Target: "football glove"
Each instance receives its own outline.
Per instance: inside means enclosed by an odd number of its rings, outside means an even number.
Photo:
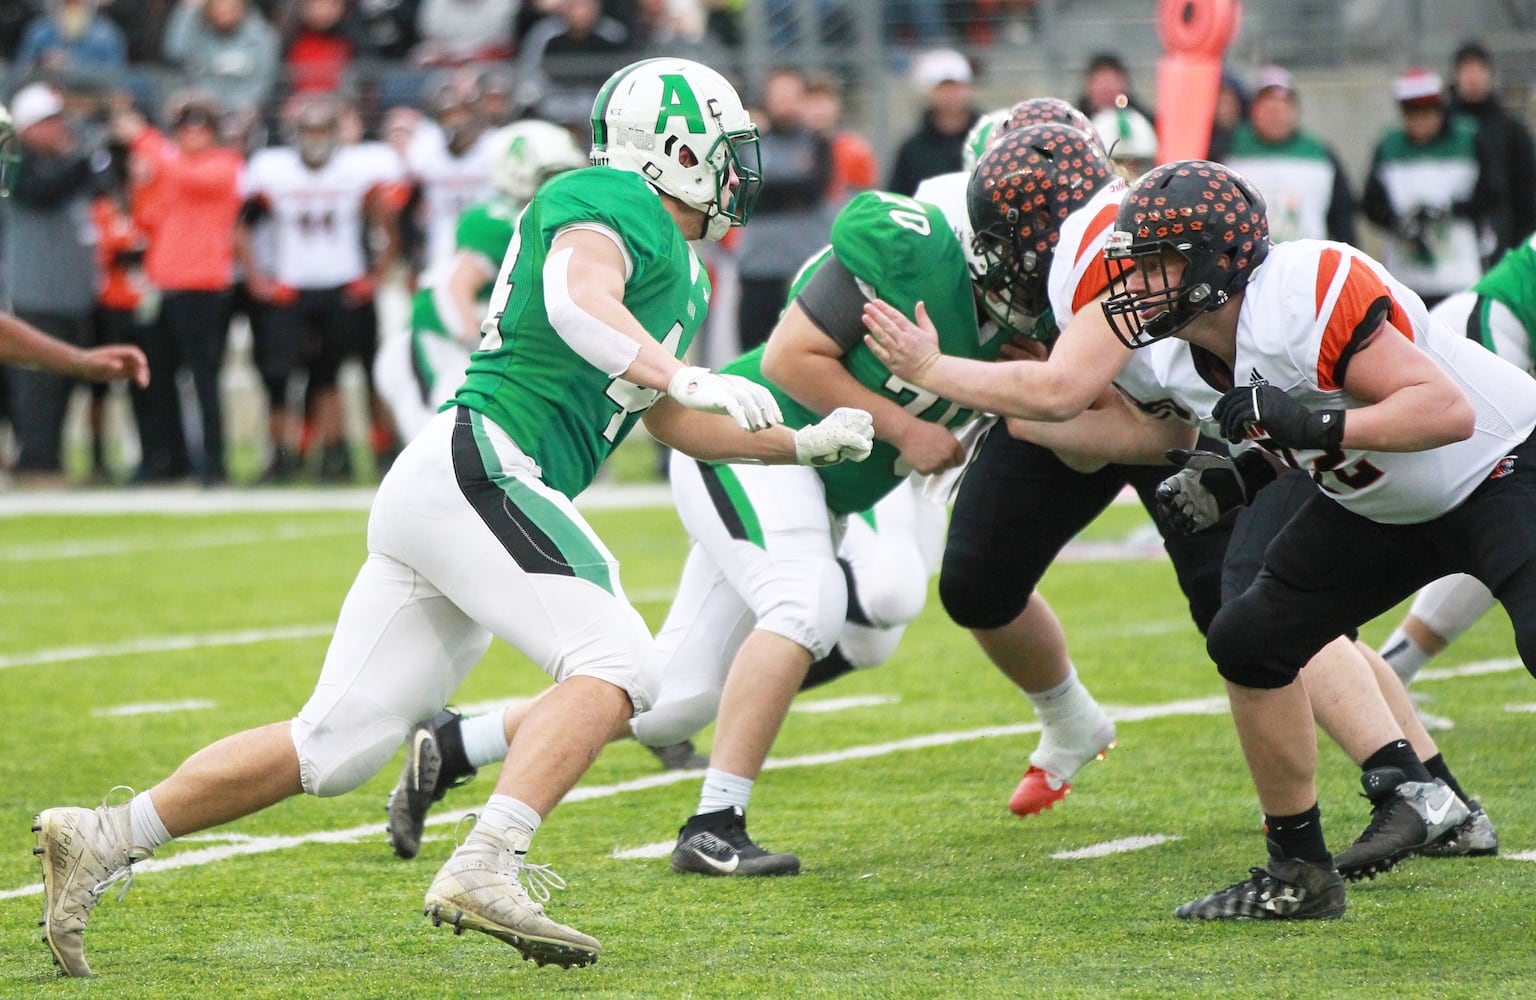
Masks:
[[[1338,451],[1342,441],[1345,410],[1340,409],[1312,410],[1290,398],[1283,390],[1269,385],[1253,385],[1235,388],[1224,394],[1213,409],[1213,418],[1219,422],[1224,439],[1234,443],[1250,438],[1266,437],[1278,447]]]
[[[870,455],[873,444],[873,425],[871,415],[864,410],[839,406],[816,424],[797,429],[794,435],[796,459],[800,465],[823,467],[846,461],[861,462]]]
[[[755,432],[782,422],[780,407],[770,391],[764,386],[739,376],[715,373],[701,367],[682,367],[671,379],[666,393],[687,408],[708,413],[728,415],[744,430]]]
[[[1233,458],[1212,452],[1181,449],[1172,449],[1165,456],[1181,470],[1159,484],[1155,496],[1159,520],[1178,534],[1186,535],[1205,530],[1215,525],[1228,513],[1251,502],[1257,491],[1276,478],[1276,469],[1260,450],[1250,449]]]

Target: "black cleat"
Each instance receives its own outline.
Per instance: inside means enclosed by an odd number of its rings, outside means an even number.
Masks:
[[[681,829],[671,857],[671,866],[676,872],[720,876],[766,876],[799,874],[799,858],[792,854],[767,852],[753,842],[746,832],[744,812],[735,806],[720,811],[696,815],[690,818]]]
[[[1269,862],[1264,868],[1251,868],[1249,878],[1202,898],[1181,905],[1175,909],[1175,916],[1184,919],[1217,920],[1286,920],[1333,919],[1343,916],[1346,907],[1344,879],[1331,866],[1303,860],[1278,857],[1271,841]]]
[[[1354,843],[1335,858],[1339,873],[1349,881],[1371,878],[1392,868],[1400,861],[1415,855],[1456,831],[1472,816],[1470,810],[1446,783],[1438,779],[1427,782],[1408,781],[1401,768],[1381,767],[1366,772],[1361,776],[1365,796],[1371,800],[1373,808],[1371,821]]]
[[[426,815],[431,805],[443,799],[449,789],[465,784],[476,776],[476,769],[450,763],[452,756],[443,754],[441,729],[451,726],[455,728],[462,715],[450,709],[445,709],[432,719],[413,728],[407,742],[407,753],[399,781],[387,800],[386,807],[389,819],[387,830],[392,848],[399,858],[413,859],[419,851]]]

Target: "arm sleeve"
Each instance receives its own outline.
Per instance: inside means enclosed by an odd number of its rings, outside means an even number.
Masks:
[[[856,277],[832,253],[817,270],[798,294],[796,302],[815,325],[847,353],[863,339],[862,310],[867,299],[858,285]]]

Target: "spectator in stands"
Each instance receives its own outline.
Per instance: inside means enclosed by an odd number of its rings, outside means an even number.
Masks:
[[[1472,119],[1449,115],[1441,77],[1421,68],[1413,68],[1400,75],[1392,84],[1402,117],[1401,127],[1388,129],[1376,146],[1361,202],[1365,217],[1386,231],[1387,239],[1382,261],[1391,273],[1423,298],[1430,308],[1447,296],[1470,287],[1481,276],[1483,255],[1495,245],[1507,241],[1508,207],[1501,176]]]
[[[234,275],[234,228],[241,203],[240,182],[243,157],[220,144],[218,111],[209,100],[188,99],[175,110],[169,139],[142,121],[125,116],[116,124],[122,139],[131,142],[135,166],[136,215],[149,236],[145,265],[147,277],[161,292],[158,320],[146,339],[146,353],[162,381],[173,385],[175,372],[184,368],[192,378],[200,413],[201,452],[194,465],[204,486],[224,484],[226,475],[220,380],[231,318]]]
[[[1477,120],[1481,139],[1487,148],[1490,164],[1501,171],[1504,188],[1509,198],[1507,229],[1492,255],[1485,255],[1485,262],[1495,259],[1536,230],[1536,157],[1531,133],[1520,119],[1504,109],[1493,90],[1493,62],[1491,54],[1481,43],[1474,40],[1461,45],[1454,55],[1450,109],[1453,114],[1465,114]]]
[[[476,90],[478,94],[478,111],[487,128],[494,129],[511,123],[520,117],[515,99],[515,79],[508,69],[498,66],[492,66],[481,70],[475,81]]]
[[[1118,97],[1125,96],[1127,105],[1150,120],[1156,120],[1152,112],[1135,98],[1128,69],[1122,58],[1114,52],[1099,52],[1091,58],[1084,72],[1082,93],[1077,102],[1077,107],[1090,118],[1101,110],[1116,108]]]
[[[162,48],[164,34],[177,0],[99,0],[99,10],[120,29],[125,37],[127,49],[127,61],[130,67],[151,63],[160,63],[163,57]]]
[[[855,194],[875,187],[879,180],[878,164],[873,148],[861,134],[843,127],[842,91],[838,81],[824,73],[806,76],[802,110],[803,119],[808,128],[829,140],[832,157],[832,180],[827,193],[828,207],[833,213]]]
[[[1249,98],[1243,82],[1230,71],[1222,71],[1207,157],[1214,161],[1222,161],[1229,146],[1233,134],[1239,125],[1247,121],[1249,110]]]
[[[110,87],[120,82],[127,65],[127,43],[122,31],[109,19],[98,12],[95,0],[48,0],[47,9],[28,24],[15,58],[14,71],[19,79],[43,76],[63,87],[74,89]]]
[[[414,53],[416,60],[427,65],[453,65],[510,58],[515,50],[514,27],[522,0],[421,0],[416,22],[420,41]]]
[[[707,38],[707,15],[703,5],[695,0],[635,0],[633,21],[626,25],[630,36],[630,48],[635,52],[661,54],[676,54],[682,50],[705,43]],[[615,14],[615,7],[609,6],[606,10]]]
[[[527,34],[520,59],[521,79],[528,92],[522,95],[524,102],[536,108],[539,117],[561,124],[586,123],[597,91],[610,75],[615,62],[625,62],[630,52],[628,31],[620,21],[604,14],[600,0],[555,0],[552,14],[536,22]]]
[[[284,64],[291,92],[295,94],[334,93],[341,89],[357,49],[345,22],[346,0],[298,0],[297,15],[284,49]]]
[[[166,58],[180,65],[186,86],[216,97],[224,109],[234,111],[261,108],[275,85],[280,61],[280,43],[276,31],[247,0],[180,0],[167,27],[163,47]]]
[[[1224,160],[1251,181],[1266,199],[1272,243],[1298,239],[1326,239],[1356,244],[1356,201],[1343,166],[1335,151],[1317,136],[1301,128],[1299,104],[1292,75],[1282,67],[1268,66],[1259,71],[1248,121],[1235,129]]]
[[[410,56],[419,42],[417,23],[421,0],[359,0],[356,13],[362,47],[370,56],[390,60],[403,60]]]
[[[93,342],[98,345],[134,345],[136,350],[143,346],[143,313],[154,297],[144,274],[145,235],[132,216],[128,197],[127,170],[123,168],[109,189],[97,194],[91,205],[95,232],[99,281],[93,320]],[[92,457],[90,478],[103,484],[114,479],[107,461],[104,430],[105,402],[112,388],[105,383],[90,385],[89,425]],[[133,395],[136,416],[141,408],[138,399],[148,388],[134,384],[127,390]],[[114,169],[127,164],[114,158]],[[144,435],[140,428],[141,452]]]
[[[919,128],[900,144],[886,188],[893,192],[910,195],[925,178],[962,169],[962,148],[966,136],[981,114],[972,102],[972,72],[970,64],[963,55],[953,49],[934,49],[919,54],[913,62],[911,79],[925,95],[926,105]]]
[[[760,129],[759,145],[764,181],[750,227],[742,229],[737,256],[739,278],[738,331],[741,351],[749,350],[766,341],[785,302],[790,281],[807,259],[828,242],[831,216],[827,209],[827,194],[832,181],[832,150],[827,138],[808,127],[802,116],[805,92],[805,79],[798,69],[782,67],[769,73],[762,90],[761,113],[752,114]]]
[[[26,323],[74,346],[90,348],[98,276],[91,205],[111,160],[105,152],[81,149],[74,130],[65,117],[62,93],[41,82],[26,85],[12,98],[11,113],[20,147],[7,222],[0,230],[0,261],[15,314]],[[6,370],[13,426],[18,448],[16,469],[19,481],[59,481],[62,477],[61,432],[72,381],[54,372],[11,368]]]

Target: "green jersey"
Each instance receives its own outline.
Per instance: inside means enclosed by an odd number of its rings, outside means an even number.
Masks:
[[[1503,303],[1527,331],[1530,341],[1532,356],[1536,358],[1536,237],[1532,237],[1506,253],[1471,289],[1480,296]],[[1479,320],[1480,341],[1490,350],[1494,350],[1494,342],[1487,323],[1487,306],[1485,301]]]
[[[550,245],[558,233],[570,227],[597,226],[612,233],[622,243],[629,263],[623,303],[655,340],[681,359],[704,319],[711,293],[707,272],[653,190],[640,175],[601,166],[568,171],[544,184],[521,216],[499,273],[490,309],[497,325],[472,357],[464,383],[446,406],[462,405],[480,412],[498,425],[542,468],[545,483],[571,498],[588,486],[601,464],[661,393],[606,375],[578,355],[549,323],[544,301],[543,270]]]
[[[517,203],[508,198],[498,197],[471,206],[458,218],[455,235],[455,249],[480,254],[488,261],[492,272],[499,268],[512,238],[520,209]],[[427,334],[447,338],[454,336],[443,321],[434,302],[432,285],[425,285],[412,298],[411,328],[412,334]],[[488,279],[476,292],[476,299],[483,302],[489,298],[494,282]]]
[[[939,207],[886,192],[863,192],[851,200],[834,219],[830,248],[810,261],[790,289],[791,299],[831,254],[859,280],[869,298],[879,297],[912,318],[917,301],[923,301],[938,332],[940,350],[947,355],[994,361],[1006,339],[990,323],[982,330],[965,255],[953,228]],[[898,485],[911,471],[893,444],[877,439],[871,454],[863,463],[845,463],[817,470],[825,484],[828,507],[835,512],[849,514],[868,509]],[[955,429],[973,416],[975,412],[896,378],[859,338],[841,359],[845,368],[865,387],[895,402],[920,419]],[[820,418],[761,376],[761,346],[722,369],[768,385],[780,403],[787,425],[798,428]]]

